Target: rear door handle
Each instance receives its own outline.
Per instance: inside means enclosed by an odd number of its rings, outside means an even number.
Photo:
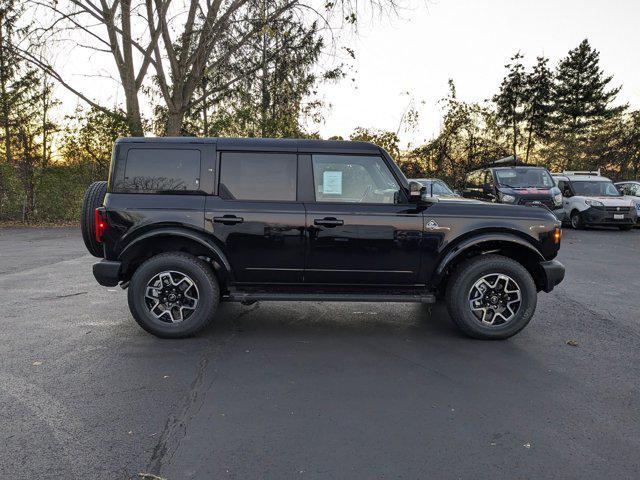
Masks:
[[[338,219],[331,217],[325,217],[327,218],[319,219],[315,219],[314,221],[314,225],[329,227],[330,228],[343,225],[344,221],[340,219]]]
[[[213,222],[216,223],[221,223],[227,225],[232,225],[240,223],[241,223],[245,220],[241,217],[237,217],[234,215],[224,215],[226,216],[218,217],[213,217]]]

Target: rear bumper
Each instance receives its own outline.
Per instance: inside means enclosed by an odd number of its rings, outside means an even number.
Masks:
[[[103,286],[116,286],[119,281],[119,275],[122,262],[105,260],[104,259],[93,265],[93,274],[99,284]]]
[[[555,260],[541,262],[540,264],[544,273],[543,279],[544,283],[542,287],[543,290],[548,293],[552,291],[556,285],[558,285],[564,279],[565,273],[565,268],[563,264]]]

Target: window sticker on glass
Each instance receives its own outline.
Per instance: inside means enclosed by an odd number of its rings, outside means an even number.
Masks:
[[[342,171],[323,171],[323,194],[329,194],[342,195]]]

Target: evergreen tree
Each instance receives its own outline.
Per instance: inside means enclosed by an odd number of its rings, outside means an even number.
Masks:
[[[553,76],[551,71],[548,66],[548,59],[544,57],[538,57],[531,73],[526,76],[526,93],[525,91],[526,104],[524,114],[526,125],[526,132],[527,138],[526,147],[525,162],[529,161],[531,151],[535,139],[544,141],[548,138],[551,128]]]
[[[499,122],[506,128],[511,130],[511,136],[512,154],[517,158],[517,148],[519,143],[519,139],[521,123],[525,117],[525,105],[527,101],[527,76],[522,62],[523,56],[519,51],[510,60],[510,64],[504,65],[508,72],[501,84],[499,93],[494,96],[493,100],[496,105]]]
[[[571,168],[576,165],[589,161],[584,147],[596,129],[606,121],[624,110],[627,106],[616,106],[612,105],[621,87],[609,88],[613,76],[606,76],[600,67],[598,51],[592,48],[586,38],[562,60],[557,67],[553,92],[554,116],[558,143],[556,151],[562,158],[564,166]]]

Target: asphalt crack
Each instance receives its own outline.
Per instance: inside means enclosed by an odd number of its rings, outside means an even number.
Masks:
[[[177,412],[169,416],[159,436],[146,469],[156,475],[160,475],[164,465],[172,460],[187,432],[188,422],[202,409],[204,395],[211,387],[215,380],[215,376],[205,382],[206,371],[212,359],[216,357],[220,350],[234,340],[242,331],[241,318],[253,312],[259,308],[259,304],[255,304],[255,307],[244,311],[230,320],[234,326],[233,331],[221,342],[214,343],[211,339],[204,350],[198,363],[196,375],[188,391],[183,398]]]

